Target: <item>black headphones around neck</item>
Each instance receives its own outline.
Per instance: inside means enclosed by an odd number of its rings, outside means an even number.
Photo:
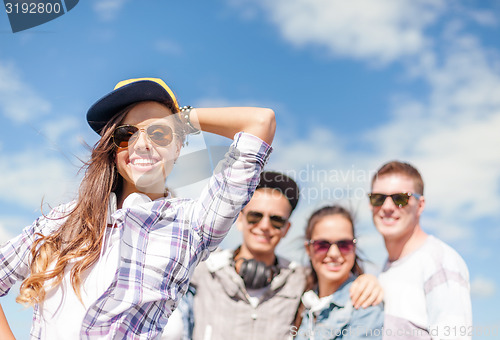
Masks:
[[[239,270],[239,274],[242,278],[247,289],[259,289],[264,287],[270,284],[272,280],[279,272],[277,264],[277,257],[274,265],[267,266],[264,262],[258,261],[254,259],[249,259],[242,258],[233,261],[233,266],[238,261],[242,261]]]

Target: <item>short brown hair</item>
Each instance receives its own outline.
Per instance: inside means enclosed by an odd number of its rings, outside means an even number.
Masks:
[[[377,178],[387,175],[396,174],[406,176],[413,180],[416,192],[421,195],[425,194],[424,193],[424,185],[423,180],[420,173],[415,167],[408,163],[399,161],[390,161],[382,166],[374,175],[372,179],[371,185],[372,187]]]

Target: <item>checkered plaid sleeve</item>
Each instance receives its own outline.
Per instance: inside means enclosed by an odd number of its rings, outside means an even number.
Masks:
[[[73,203],[70,204],[57,207],[50,212],[47,216],[43,216],[39,218],[31,225],[24,228],[21,234],[1,246],[0,251],[0,296],[4,296],[17,281],[22,281],[30,274],[31,252],[33,242],[40,237],[38,234],[47,235],[52,232],[64,222],[66,213]]]
[[[29,266],[31,246],[34,240],[36,227],[38,226],[39,220],[37,219],[32,225],[25,228],[20,235],[4,244],[0,250],[0,295],[4,296],[16,282],[24,280],[29,275]]]
[[[197,263],[219,244],[230,228],[240,210],[249,200],[258,183],[260,173],[271,151],[271,147],[256,137],[242,133],[238,133],[229,151],[216,169],[206,188],[197,200],[179,199],[156,201],[117,211],[113,216],[120,231],[120,259],[115,280],[102,297],[89,308],[82,325],[82,337],[86,339],[103,338],[121,339],[156,338],[166,324],[171,313],[176,307],[179,300],[187,289],[190,277]]]
[[[252,135],[239,132],[235,137],[234,142],[225,157],[216,168],[208,186],[203,191],[192,212],[191,227],[200,237],[199,250],[202,260],[206,259],[211,251],[215,249],[227,234],[241,209],[248,203],[259,182],[260,174],[272,149],[268,145]]]

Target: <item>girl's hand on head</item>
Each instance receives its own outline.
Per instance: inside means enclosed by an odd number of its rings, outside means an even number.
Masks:
[[[374,275],[368,274],[363,274],[356,279],[351,286],[350,291],[350,296],[354,307],[357,309],[360,307],[365,308],[379,304],[383,301],[383,297],[384,295],[383,290],[378,280]]]

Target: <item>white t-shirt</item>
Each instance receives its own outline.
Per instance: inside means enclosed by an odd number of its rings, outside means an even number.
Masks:
[[[388,262],[379,277],[385,296],[385,308],[384,339],[470,339],[472,323],[469,277],[467,266],[458,253],[445,243],[430,235],[423,245],[411,254],[393,262]]]
[[[182,313],[176,308],[170,316],[167,324],[163,331],[161,336],[161,340],[182,340],[183,336],[184,326],[182,315]]]
[[[119,262],[119,240],[120,234],[118,228],[108,227],[105,235],[99,260],[82,274],[80,292],[83,303],[79,300],[70,282],[70,276],[73,265],[78,259],[71,260],[65,268],[63,280],[58,286],[47,291],[46,298],[40,306],[42,321],[42,339],[52,340],[57,339],[78,339],[80,335],[81,325],[89,307],[103,294],[113,281]],[[124,208],[150,201],[149,197],[136,193],[128,196],[123,203]],[[108,214],[108,224],[111,220],[109,216],[117,209],[115,193],[111,193]],[[56,263],[51,263],[49,269],[54,267]],[[45,286],[49,288],[50,282],[46,282]]]
[[[102,295],[112,282],[115,272],[118,267],[119,253],[119,231],[115,228],[108,228],[108,235],[105,241],[104,249],[103,253],[98,261],[81,275],[81,279],[83,283],[80,289],[81,297],[83,301],[83,306],[74,291],[70,281],[70,273],[75,259],[66,266],[63,280],[61,284],[47,292],[46,298],[41,306],[42,326],[42,339],[78,339],[80,336],[81,325],[88,308],[92,304]]]

